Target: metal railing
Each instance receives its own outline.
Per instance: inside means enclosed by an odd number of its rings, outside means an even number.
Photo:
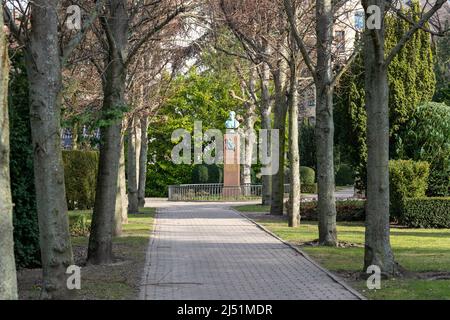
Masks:
[[[233,187],[226,187],[222,184],[190,184],[188,185],[177,185],[169,186],[169,201],[233,201],[256,200],[262,199],[262,185],[245,185]]]

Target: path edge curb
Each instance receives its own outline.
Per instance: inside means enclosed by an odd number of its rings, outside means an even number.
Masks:
[[[253,224],[271,236],[275,238],[295,251],[301,255],[307,260],[329,276],[332,280],[339,284],[343,287],[350,292],[360,300],[364,301],[369,300],[356,290],[350,286],[341,278],[319,264],[306,253],[297,247],[288,242],[281,238],[265,227],[261,225],[245,214],[239,211],[232,207],[229,207],[229,209]]]
[[[148,246],[146,250],[145,257],[144,267],[142,273],[142,275],[139,287],[140,289],[138,297],[138,300],[145,301],[147,301],[147,283],[148,269],[147,267],[151,265],[151,255],[153,244],[155,240],[156,231],[157,223],[157,219],[160,213],[160,209],[156,207],[155,213],[153,227],[151,231],[150,232],[150,238],[148,242]]]

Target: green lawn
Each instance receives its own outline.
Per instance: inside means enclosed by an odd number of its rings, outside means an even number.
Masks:
[[[285,219],[280,217],[266,217],[260,214],[253,214],[249,212],[267,212],[267,207],[257,206],[235,207],[239,211],[246,213],[258,223],[264,226],[284,240],[299,246],[308,254],[323,266],[332,271],[343,275],[361,271],[363,267],[364,243],[364,233],[365,229],[363,223],[338,223],[338,234],[339,240],[357,245],[356,247],[339,248],[317,247],[302,244],[318,239],[318,228],[316,222],[307,222],[303,221],[300,227],[293,229],[288,227]],[[417,229],[391,228],[391,242],[397,262],[409,271],[420,274],[431,272],[450,272],[450,229]],[[406,279],[402,278],[382,282],[382,289],[375,292],[367,290],[363,281],[349,281],[353,286],[369,298],[378,299],[450,299],[450,280],[425,280],[412,278]]]

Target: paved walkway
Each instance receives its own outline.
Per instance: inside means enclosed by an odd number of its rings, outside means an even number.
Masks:
[[[359,299],[355,293],[336,281],[327,273],[293,249],[259,228],[255,225],[229,208],[229,204],[181,203],[158,202],[159,212],[154,236],[149,247],[141,292],[141,299],[152,300],[271,300],[336,299]]]

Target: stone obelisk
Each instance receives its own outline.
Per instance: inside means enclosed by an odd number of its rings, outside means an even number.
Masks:
[[[236,112],[230,112],[230,117],[226,123],[227,132],[224,138],[224,195],[229,197],[232,196],[239,196],[241,183],[240,182],[240,139],[239,134],[235,131],[239,128],[240,124],[236,119]]]

